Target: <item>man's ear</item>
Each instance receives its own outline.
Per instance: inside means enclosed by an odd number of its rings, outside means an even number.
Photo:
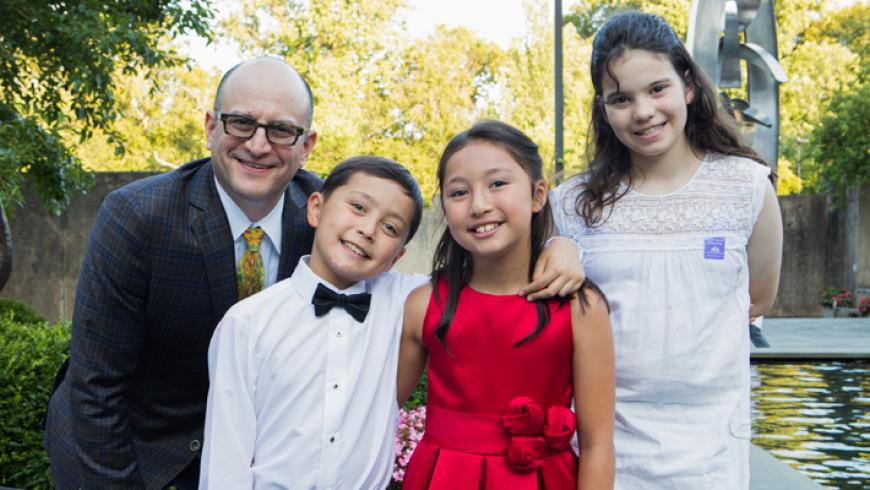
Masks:
[[[213,140],[216,135],[214,133],[216,129],[218,122],[216,117],[214,111],[208,109],[205,114],[204,125],[206,136],[207,148],[211,149]]]
[[[318,192],[314,192],[310,196],[307,203],[307,221],[309,225],[316,229],[319,226],[321,213],[325,199],[322,193]]]
[[[532,208],[534,214],[542,210],[548,198],[549,187],[545,179],[540,179],[533,185],[532,194],[532,199],[533,203]]]
[[[391,266],[391,267],[395,265],[398,260],[404,255],[406,251],[406,247],[404,245],[399,252],[396,255],[392,261]]]
[[[314,130],[310,130],[306,136],[303,142],[303,152],[301,157],[299,161],[299,168],[303,168],[307,162],[307,160],[315,145],[317,140],[317,132]]]

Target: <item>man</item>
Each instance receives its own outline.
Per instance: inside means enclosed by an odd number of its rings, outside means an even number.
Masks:
[[[213,330],[226,311],[239,299],[290,275],[302,254],[310,253],[313,231],[306,222],[305,204],[310,194],[320,188],[321,179],[302,169],[317,140],[317,133],[311,129],[313,105],[310,88],[296,71],[279,59],[263,58],[241,63],[226,73],[219,84],[213,110],[206,111],[205,130],[212,157],[190,162],[169,173],[135,182],[107,196],[94,225],[78,282],[68,374],[50,400],[45,441],[51,460],[52,475],[57,488],[163,488],[172,483],[183,489],[196,487],[208,384],[207,351]]]

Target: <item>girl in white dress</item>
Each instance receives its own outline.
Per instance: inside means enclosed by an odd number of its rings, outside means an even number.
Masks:
[[[713,87],[693,61],[671,27],[657,16],[633,12],[610,19],[595,35],[590,70],[595,91],[592,119],[594,152],[587,172],[566,182],[554,192],[554,214],[561,233],[574,239],[585,251],[584,264],[588,277],[598,283],[611,302],[616,356],[616,407],[615,436],[617,489],[747,489],[750,428],[749,317],[763,314],[774,302],[781,263],[782,223],[769,169],[752,149],[744,144],[727,114],[719,107]]]

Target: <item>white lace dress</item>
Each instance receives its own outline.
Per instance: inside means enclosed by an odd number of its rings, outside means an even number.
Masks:
[[[646,195],[631,191],[618,201],[604,225],[589,229],[573,209],[580,177],[573,178],[552,191],[551,200],[559,231],[583,248],[586,274],[600,286],[610,302],[616,357],[616,407],[615,436],[617,489],[711,489],[736,490],[748,488],[748,454],[751,431],[749,401],[750,384],[748,322],[749,305],[747,243],[762,207],[769,168],[748,159],[708,155],[694,176],[683,188],[665,195]]]

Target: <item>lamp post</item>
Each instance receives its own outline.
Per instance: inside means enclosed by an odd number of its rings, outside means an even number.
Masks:
[[[555,20],[554,47],[554,72],[555,112],[554,116],[555,122],[555,143],[554,147],[555,169],[554,179],[557,183],[563,178],[563,157],[564,153],[563,132],[564,105],[563,88],[562,42],[562,4],[561,0],[555,0],[555,12],[554,16]]]

